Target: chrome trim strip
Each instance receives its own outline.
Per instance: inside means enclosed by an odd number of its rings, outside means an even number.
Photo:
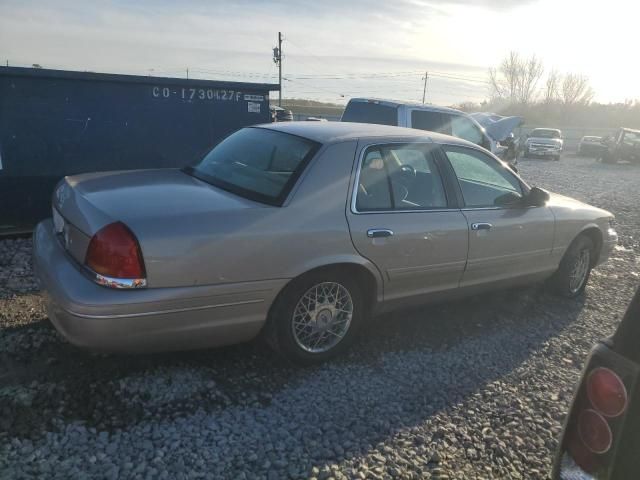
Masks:
[[[67,310],[69,314],[77,317],[91,319],[108,319],[131,318],[159,315],[179,313],[209,309],[223,307],[237,306],[241,305],[258,303],[262,303],[265,299],[258,299],[254,300],[250,300],[235,302],[195,307],[189,307],[185,308],[164,310],[145,312],[126,314],[104,315],[99,315],[83,314]]]
[[[464,267],[466,263],[466,259],[463,261],[459,261],[449,262],[432,265],[405,267],[396,268],[387,270],[388,275],[392,279],[403,276],[415,274],[434,273],[439,273],[460,271],[460,267]]]
[[[362,212],[356,211],[352,211],[353,214],[362,215],[380,214],[399,213],[427,213],[450,212],[460,212],[460,209],[443,208],[441,209],[422,209],[400,210],[379,210]]]

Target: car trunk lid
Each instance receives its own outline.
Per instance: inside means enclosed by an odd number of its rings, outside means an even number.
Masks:
[[[168,228],[187,218],[201,218],[219,211],[234,211],[262,206],[257,203],[216,188],[177,169],[159,169],[155,170],[121,171],[92,173],[63,178],[55,190],[52,202],[56,232],[66,248],[78,262],[83,263],[90,239],[100,229],[113,222],[122,222],[136,235],[151,224]]]

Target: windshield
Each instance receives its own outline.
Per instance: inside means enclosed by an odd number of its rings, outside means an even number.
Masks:
[[[369,123],[385,125],[397,125],[398,120],[397,111],[397,107],[390,106],[377,103],[369,102],[351,101],[347,106],[340,121],[347,122]]]
[[[281,205],[306,164],[318,148],[318,144],[309,140],[286,133],[260,128],[245,128],[229,136],[210,151],[198,165],[188,168],[187,172],[220,188],[250,199],[273,205]]]
[[[545,138],[560,138],[560,132],[556,130],[539,129],[535,129],[531,134],[532,137]]]

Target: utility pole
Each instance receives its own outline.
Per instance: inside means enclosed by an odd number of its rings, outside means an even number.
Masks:
[[[426,70],[425,75],[423,78],[424,82],[423,95],[422,99],[422,103],[425,104],[426,93],[428,77],[428,70],[427,72]]]
[[[279,93],[278,106],[281,106],[282,102],[282,33],[278,31],[278,46],[273,48],[273,59],[274,63],[278,66],[279,74]]]

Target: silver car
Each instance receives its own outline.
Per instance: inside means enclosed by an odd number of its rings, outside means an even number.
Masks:
[[[427,301],[446,299],[543,280],[561,295],[574,296],[582,293],[591,269],[606,259],[618,239],[609,212],[529,186],[495,156],[467,141],[428,132],[381,125],[329,122],[291,122],[241,129],[217,145],[196,166],[182,170],[154,170],[93,173],[64,178],[53,195],[53,218],[40,223],[34,233],[34,263],[53,324],[73,344],[92,349],[112,351],[176,350],[217,346],[249,340],[262,332],[271,344],[296,362],[321,361],[344,349],[374,313]]]

